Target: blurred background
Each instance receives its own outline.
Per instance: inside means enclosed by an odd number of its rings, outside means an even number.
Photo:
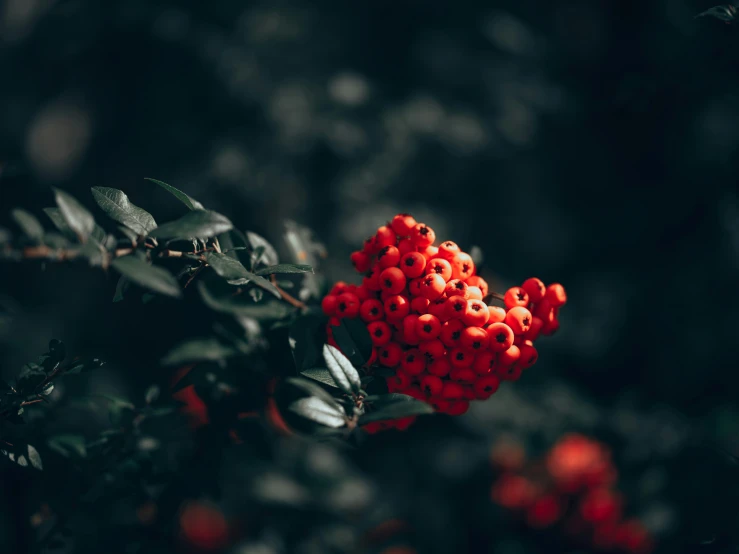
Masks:
[[[739,454],[738,372],[739,192],[736,174],[739,137],[739,30],[715,19],[693,17],[716,3],[705,0],[561,0],[498,0],[491,2],[180,1],[5,0],[0,10],[0,223],[10,228],[9,210],[20,205],[38,214],[53,202],[51,185],[67,190],[93,209],[90,186],[117,187],[162,222],[180,215],[163,191],[143,179],[150,176],[173,184],[246,229],[277,239],[287,218],[312,228],[330,253],[321,271],[331,279],[353,279],[347,255],[398,211],[409,212],[466,249],[479,245],[486,257],[481,273],[503,291],[530,276],[565,283],[569,297],[559,334],[542,344],[540,361],[530,375],[450,424],[418,423],[419,432],[373,438],[375,448],[354,460],[367,473],[388,481],[388,464],[399,480],[438,450],[433,471],[447,480],[465,473],[465,461],[487,456],[485,443],[462,437],[512,435],[535,448],[548,446],[565,431],[584,431],[610,443],[636,496],[634,512],[677,552],[677,529],[693,521],[699,539],[711,540],[717,520],[709,514],[735,505],[713,465],[725,462],[723,451]],[[170,345],[132,325],[109,302],[115,281],[87,268],[24,268],[0,268],[0,369],[10,375],[58,336],[74,351],[113,353],[134,334],[156,353]],[[428,521],[453,521],[455,516],[411,486],[406,501],[432,511]],[[119,391],[133,385],[122,363],[88,386]],[[432,536],[440,552],[469,539],[451,531],[448,537]],[[524,552],[528,545],[509,540],[497,552]],[[681,483],[697,480],[689,492]]]

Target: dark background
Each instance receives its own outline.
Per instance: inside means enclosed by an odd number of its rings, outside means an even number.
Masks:
[[[698,0],[609,0],[458,2],[215,1],[211,2],[6,0],[0,9],[0,223],[11,228],[10,210],[19,205],[36,213],[54,203],[50,185],[69,191],[91,208],[90,186],[118,187],[162,222],[178,215],[176,204],[143,177],[154,177],[173,184],[246,229],[277,238],[287,217],[312,228],[331,254],[322,270],[330,279],[351,278],[347,256],[377,225],[403,210],[434,227],[439,238],[481,247],[486,256],[482,274],[502,291],[532,275],[566,284],[570,301],[563,313],[561,333],[542,344],[540,363],[522,380],[437,435],[453,437],[461,428],[493,437],[505,429],[532,443],[550,444],[563,430],[583,430],[609,438],[645,501],[635,507],[658,536],[674,537],[680,523],[721,503],[703,466],[682,457],[720,447],[739,454],[737,283],[739,276],[739,198],[736,177],[739,136],[739,32],[734,26],[693,16],[714,4]],[[126,363],[155,364],[124,348],[134,339],[155,354],[170,347],[169,338],[108,303],[115,282],[93,269],[0,267],[0,367],[6,375],[43,350],[50,336],[65,339],[72,351],[109,353],[113,368],[89,383],[90,388],[121,391],[139,386],[137,373],[123,371]],[[430,430],[424,422],[418,436],[378,439],[374,465],[358,460],[370,473],[388,459],[419,455]],[[707,482],[682,498],[684,474]],[[449,450],[468,448],[449,439]]]

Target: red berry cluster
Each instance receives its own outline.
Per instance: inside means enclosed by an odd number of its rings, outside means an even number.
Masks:
[[[495,503],[513,512],[531,528],[548,528],[556,526],[571,538],[596,551],[638,554],[648,554],[654,546],[650,536],[638,520],[623,518],[623,497],[616,489],[617,471],[605,446],[582,435],[571,434],[562,437],[541,460],[526,463],[524,451],[516,445],[502,444],[494,448],[492,458],[494,467],[501,472],[493,485],[492,498]]]
[[[452,241],[445,241],[434,247],[435,233],[431,227],[406,214],[399,214],[364,242],[364,248],[351,254],[351,260],[356,270],[365,275],[360,286],[337,282],[322,302],[322,309],[329,317],[329,341],[332,325],[338,325],[341,318],[360,318],[365,322],[375,349],[372,362],[395,370],[394,375],[386,379],[389,392],[399,392],[428,402],[439,412],[455,415],[466,413],[470,400],[485,400],[496,392],[502,381],[517,381],[523,370],[533,366],[539,356],[533,342],[541,335],[551,335],[559,328],[558,311],[566,302],[566,293],[561,284],[546,285],[537,278],[527,279],[521,286],[509,289],[504,295],[490,294],[486,281],[477,275],[473,258]],[[367,431],[372,432],[388,427],[405,428],[412,423],[413,417],[365,426]],[[484,302],[488,298],[496,299],[505,306],[494,306]]]

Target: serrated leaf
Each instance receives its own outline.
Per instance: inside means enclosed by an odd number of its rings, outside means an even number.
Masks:
[[[185,341],[172,349],[160,362],[164,365],[176,365],[188,362],[209,361],[218,361],[232,356],[238,352],[232,347],[222,344],[215,338],[210,337],[208,338],[196,338]]]
[[[325,344],[322,351],[324,360],[326,361],[327,367],[338,387],[348,394],[358,394],[361,387],[361,382],[359,374],[352,364],[342,352],[329,344]]]
[[[82,435],[68,434],[64,434],[55,436],[49,439],[47,443],[49,447],[65,457],[69,457],[73,455],[80,458],[85,458],[87,454],[86,441]]]
[[[269,292],[278,298],[282,298],[279,291],[271,282],[264,278],[248,271],[239,261],[224,254],[212,252],[208,252],[206,256],[207,262],[216,272],[220,276],[226,279],[232,285],[242,286],[251,283]]]
[[[194,211],[189,212],[179,219],[162,225],[150,232],[149,235],[156,238],[169,239],[189,239],[193,238],[204,239],[223,233],[231,229],[233,226],[229,219],[221,214],[211,211],[198,209]]]
[[[252,249],[252,258],[251,263],[253,268],[258,262],[266,265],[277,265],[279,260],[275,249],[270,242],[256,233],[247,230],[246,237]],[[259,248],[260,252],[256,252]]]
[[[11,216],[26,236],[37,241],[43,240],[44,232],[43,227],[37,218],[32,214],[20,208],[16,208],[11,212]]]
[[[365,324],[359,319],[342,318],[340,324],[332,328],[333,337],[340,349],[349,360],[355,365],[360,367],[366,364],[370,358],[373,346],[370,336]]]
[[[256,271],[255,274],[261,276],[275,274],[293,274],[314,273],[312,266],[303,264],[276,264],[278,265],[269,266]]]
[[[130,202],[126,194],[119,190],[113,188],[103,187],[92,187],[92,193],[95,200],[102,210],[110,217],[117,222],[122,224],[132,230],[138,235],[146,235],[151,231],[157,227],[157,225],[152,215],[145,210],[136,206]]]
[[[59,209],[64,220],[68,226],[75,234],[82,243],[86,242],[89,237],[92,233],[95,227],[95,222],[91,213],[73,197],[60,189],[54,188],[56,202]]]
[[[286,382],[299,388],[310,395],[321,399],[329,405],[341,408],[340,404],[337,401],[330,393],[312,381],[298,377],[288,377]]]
[[[15,443],[12,445],[0,441],[0,454],[4,456],[10,461],[17,464],[22,467],[26,467],[30,466],[38,470],[43,470],[43,466],[41,458],[37,450],[31,444],[21,444]]]
[[[114,260],[111,264],[114,269],[136,284],[143,287],[162,294],[173,297],[178,298],[182,296],[182,292],[176,278],[164,268],[154,266],[132,255],[128,255]]]
[[[150,178],[145,178],[145,179],[158,185],[169,192],[184,204],[191,210],[203,210],[204,208],[202,204],[188,195],[176,188],[168,184],[158,180]]]
[[[367,398],[368,403],[370,398],[375,400],[371,403],[376,409],[366,413],[360,417],[359,424],[362,425],[372,422],[418,415],[431,414],[434,412],[433,407],[422,401],[406,395],[394,393],[391,395],[381,395]]]
[[[268,320],[283,319],[292,313],[293,309],[287,303],[278,301],[267,301],[260,303],[254,303],[252,299],[243,294],[234,296],[232,291],[227,294],[217,293],[209,286],[205,284],[205,281],[200,281],[197,285],[198,290],[205,304],[212,309],[221,312],[250,317],[257,320]]]
[[[61,232],[63,236],[70,240],[76,240],[77,238],[73,230],[69,226],[65,220],[59,208],[53,207],[43,209],[44,213],[48,216],[54,226]],[[48,240],[48,234],[47,236],[47,242]]]
[[[308,378],[316,381],[331,387],[340,388],[332,376],[328,369],[316,368],[311,369],[307,369],[300,372],[301,375]]]
[[[306,418],[326,426],[334,428],[339,428],[346,425],[345,413],[341,407],[332,406],[321,399],[316,397],[308,397],[298,400],[290,405],[289,409],[294,412]]]
[[[701,17],[713,17],[722,21],[729,23],[735,20],[737,15],[737,8],[732,5],[720,5],[709,9],[697,15],[696,18]]]

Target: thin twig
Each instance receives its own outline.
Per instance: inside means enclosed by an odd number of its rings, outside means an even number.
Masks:
[[[301,309],[305,309],[306,305],[301,301],[297,299],[288,293],[278,286],[275,276],[271,274],[271,281],[280,294],[282,299],[289,303],[294,307]]]
[[[202,264],[194,271],[193,272],[185,284],[183,288],[183,289],[188,287],[188,286],[202,270],[205,266],[205,264]]]

